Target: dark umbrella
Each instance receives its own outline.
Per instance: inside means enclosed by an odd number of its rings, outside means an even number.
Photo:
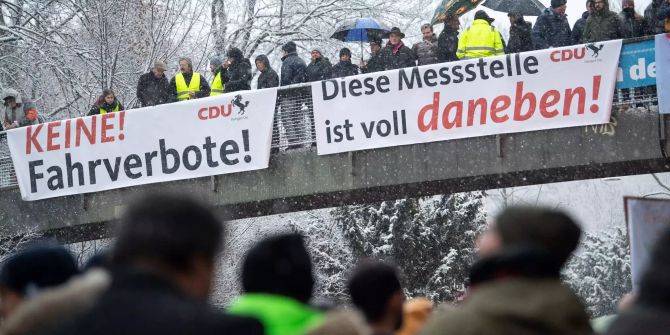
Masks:
[[[375,36],[382,37],[391,30],[388,27],[371,18],[360,18],[343,23],[340,27],[339,26],[336,30],[330,37],[345,42],[360,42],[361,46],[361,52],[363,52],[363,42],[367,42],[371,38]]]
[[[546,8],[540,1],[536,0],[486,0],[482,5],[493,10],[508,13],[514,13],[518,15],[527,16],[537,16],[541,15]]]
[[[441,23],[446,21],[448,17],[453,16],[461,16],[467,12],[477,7],[483,0],[443,0],[439,6],[436,9],[431,22],[433,24]]]

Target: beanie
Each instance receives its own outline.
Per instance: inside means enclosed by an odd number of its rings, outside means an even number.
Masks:
[[[347,55],[347,56],[351,57],[351,53],[350,49],[349,49],[345,47],[340,50],[339,56],[342,57],[343,55]]]
[[[210,65],[214,66],[215,68],[219,68],[223,63],[221,58],[220,57],[215,55],[215,56],[210,57],[209,62],[210,60]]]
[[[566,4],[568,2],[565,0],[551,0],[551,7],[553,8],[557,8],[562,6]]]
[[[292,41],[290,41],[288,42],[282,46],[282,50],[288,53],[296,52],[297,48],[296,44]]]

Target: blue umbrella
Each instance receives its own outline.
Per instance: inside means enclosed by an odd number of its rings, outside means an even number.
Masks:
[[[345,22],[340,26],[339,26],[331,36],[331,38],[334,38],[344,42],[360,42],[361,46],[361,52],[363,52],[363,42],[368,42],[370,38],[376,36],[381,38],[391,30],[388,27],[371,18],[359,18]]]

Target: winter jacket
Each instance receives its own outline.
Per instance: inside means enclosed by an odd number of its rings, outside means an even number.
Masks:
[[[280,86],[284,86],[306,82],[306,76],[305,72],[307,67],[305,62],[298,56],[296,52],[292,52],[282,57],[282,61],[281,76]]]
[[[123,106],[116,98],[113,103],[111,105],[104,101],[100,104],[97,103],[93,105],[89,112],[88,112],[87,116],[93,115],[97,115],[101,114],[100,108],[101,109],[103,109],[107,113],[111,113],[125,110]]]
[[[644,12],[644,16],[650,26],[653,34],[657,34],[664,33],[664,19],[659,19],[658,14],[658,10],[662,7],[665,0],[652,0],[652,3],[648,5]]]
[[[416,65],[415,61],[416,57],[413,51],[409,48],[402,44],[399,46],[394,46],[389,43],[381,50],[380,54],[383,65],[385,70],[390,70],[402,68],[413,67]]]
[[[439,62],[446,62],[457,61],[458,59],[456,55],[458,48],[458,31],[453,29],[445,24],[443,31],[439,34],[438,41],[438,54],[437,52]]]
[[[670,3],[666,2],[664,2],[658,9],[657,13],[657,18],[659,22],[659,24],[662,28],[662,33],[670,33]]]
[[[649,25],[646,19],[633,11],[622,11],[619,15],[622,25],[623,38],[633,38],[646,36],[652,33]]]
[[[5,320],[0,328],[0,335],[24,335],[49,332],[64,322],[89,308],[100,295],[109,287],[110,279],[108,272],[101,270],[93,270],[74,278],[63,285],[47,289],[35,297],[21,304],[11,316]]]
[[[615,13],[609,10],[606,3],[605,9],[591,13],[586,22],[582,39],[583,43],[591,43],[624,38],[623,26],[619,16]]]
[[[531,35],[532,29],[532,24],[528,22],[523,20],[519,20],[516,24],[512,25],[510,29],[510,35],[508,45],[507,43],[506,53],[515,53],[529,51],[533,50]]]
[[[3,106],[2,121],[2,125],[4,130],[6,130],[8,125],[13,124],[20,126],[28,121],[25,115],[25,113],[32,104],[30,100],[21,96],[19,92],[13,89],[7,89],[3,91],[2,99],[9,97],[13,97],[16,102],[16,107],[12,108],[8,106]]]
[[[264,326],[266,335],[300,335],[322,324],[325,318],[323,314],[298,301],[288,297],[278,295],[257,293],[245,293],[238,297],[227,310],[230,314],[252,317],[258,319]]]
[[[320,81],[332,78],[332,65],[329,59],[325,57],[320,57],[315,60],[313,59],[307,67],[306,72],[307,81],[309,82]]]
[[[168,80],[164,75],[158,79],[151,71],[140,76],[137,86],[137,97],[142,107],[159,105],[167,103],[171,101],[170,92],[170,85]]]
[[[592,331],[589,322],[589,317],[578,297],[566,286],[561,282],[559,271],[546,256],[527,252],[506,254],[503,252],[498,255],[482,259],[472,266],[471,278],[473,286],[470,294],[461,306],[433,316],[422,330],[421,335],[456,335],[524,335],[529,334],[562,335],[566,334],[577,335],[590,335]]]
[[[460,59],[465,59],[480,58],[499,55],[504,55],[504,47],[501,36],[497,29],[491,25],[486,19],[475,19],[471,26],[464,30],[461,34],[459,41],[457,55]]]
[[[361,72],[364,73],[372,73],[386,70],[384,68],[383,60],[381,58],[381,51],[379,52],[371,55],[370,59],[367,62],[365,66],[361,67]]]
[[[201,74],[200,85],[200,90],[195,93],[195,98],[201,98],[210,96],[210,86],[205,79]],[[176,81],[176,77],[173,77],[170,81],[169,85],[170,89],[170,102],[174,102],[178,101],[177,94]],[[193,76],[193,71],[188,73],[183,73],[186,85],[189,85]]]
[[[581,44],[582,42],[582,38],[585,25],[587,20],[589,16],[589,12],[585,11],[582,15],[582,17],[576,21],[573,27],[572,32],[572,38],[573,44]]]
[[[252,77],[250,59],[245,58],[241,50],[232,47],[227,54],[228,59],[231,60],[231,64],[223,73],[222,78],[222,82],[224,85],[224,92],[227,93],[251,89],[250,84]]]
[[[193,300],[168,281],[156,275],[138,271],[124,270],[126,271],[113,273],[111,287],[96,301],[92,307],[72,320],[63,324],[53,335],[77,335],[81,334],[116,335],[120,334],[131,335],[172,335],[195,334],[207,335],[236,334],[263,335],[263,327],[254,319],[224,315],[204,302]]]
[[[269,60],[266,55],[261,55],[256,58],[256,61],[261,60],[265,66],[265,70],[259,74],[257,81],[257,89],[271,88],[279,86],[279,79],[278,75],[275,70],[271,66]]]
[[[353,76],[359,74],[359,70],[358,66],[354,64],[350,61],[345,62],[340,60],[332,69],[332,78],[343,78],[349,76]]]
[[[536,50],[554,47],[560,47],[567,46],[572,44],[572,39],[571,30],[566,16],[562,14],[558,14],[552,9],[548,7],[538,18],[533,28],[532,35],[533,45]]]
[[[438,63],[438,39],[434,33],[430,41],[423,40],[413,45],[412,50],[415,54],[417,58],[417,65],[426,65]]]

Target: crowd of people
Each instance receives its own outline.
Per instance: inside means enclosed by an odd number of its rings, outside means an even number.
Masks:
[[[458,16],[448,17],[440,34],[436,36],[431,24],[421,25],[422,40],[409,47],[403,40],[405,34],[395,26],[384,36],[369,36],[370,58],[359,65],[353,64],[351,51],[347,48],[340,49],[337,63],[333,64],[318,48],[311,50],[309,65],[297,54],[297,45],[291,41],[282,46],[282,62],[279,75],[273,68],[267,55],[258,55],[255,59],[255,67],[258,73],[256,88],[261,89],[330,79],[394,69],[491,56],[616,39],[633,38],[666,32],[670,32],[670,0],[653,0],[642,15],[635,11],[635,0],[622,0],[622,12],[617,14],[610,10],[609,0],[586,0],[586,11],[571,29],[566,16],[567,0],[551,0],[551,6],[540,15],[533,26],[519,13],[509,12],[510,27],[509,38],[506,43],[501,34],[492,24],[494,20],[484,11],[477,11],[472,24],[459,33],[460,23]],[[224,59],[218,56],[211,57],[209,63],[213,78],[210,85],[201,73],[194,72],[192,60],[185,57],[179,59],[179,72],[169,80],[166,76],[167,65],[162,61],[156,61],[149,73],[144,74],[139,78],[136,95],[139,106],[145,107],[251,89],[253,76],[251,62],[239,48],[231,47],[227,52]],[[3,131],[45,121],[30,101],[11,88],[3,93],[5,112],[2,119]],[[111,90],[105,89],[87,115],[103,114],[123,110],[123,106]]]
[[[132,203],[120,221],[114,242],[110,249],[93,257],[80,269],[69,251],[60,245],[39,241],[16,251],[3,262],[0,272],[0,334],[142,334],[348,335],[519,334],[593,334],[592,322],[576,294],[561,281],[560,272],[578,245],[581,235],[580,226],[567,215],[557,210],[532,207],[511,207],[500,213],[477,241],[477,259],[470,270],[468,287],[461,299],[437,307],[427,298],[409,298],[403,284],[403,276],[389,261],[363,260],[349,273],[347,286],[348,304],[312,304],[315,279],[312,259],[300,234],[280,234],[258,241],[246,254],[238,271],[242,292],[223,309],[211,305],[208,301],[217,269],[217,258],[225,244],[224,224],[202,204],[183,196],[161,194],[147,196]],[[639,290],[626,310],[597,331],[609,334],[665,334],[670,318],[670,234],[669,230],[658,242]]]

